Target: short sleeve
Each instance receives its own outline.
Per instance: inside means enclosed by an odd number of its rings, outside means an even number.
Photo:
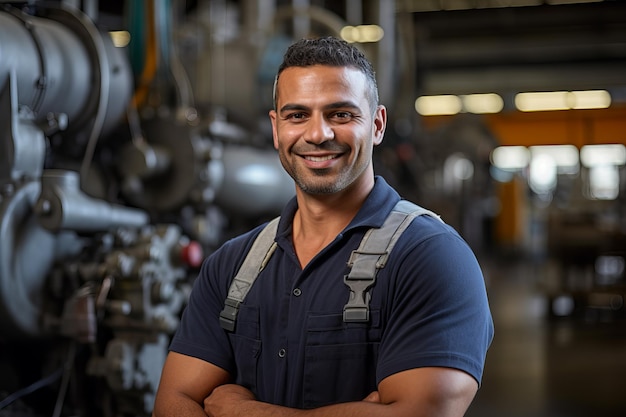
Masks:
[[[401,238],[406,241],[390,274],[396,274],[387,326],[381,344],[377,373],[378,382],[389,375],[405,370],[422,367],[447,367],[459,369],[472,375],[480,384],[487,350],[493,337],[493,325],[483,275],[477,259],[467,244],[453,229],[442,225],[444,231],[434,233],[417,243],[413,243],[410,236]]]

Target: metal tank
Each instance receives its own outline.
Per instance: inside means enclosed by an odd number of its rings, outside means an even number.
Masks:
[[[0,416],[149,416],[169,341],[176,328],[193,280],[203,260],[222,240],[230,218],[258,218],[277,214],[293,193],[291,179],[283,172],[274,149],[251,144],[246,129],[222,120],[199,122],[181,116],[180,108],[170,103],[139,109],[133,105],[134,77],[125,50],[114,47],[109,36],[80,10],[53,3],[5,3],[0,10],[0,370]]]

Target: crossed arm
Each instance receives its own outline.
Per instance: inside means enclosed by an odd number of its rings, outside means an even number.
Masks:
[[[459,370],[433,367],[412,369],[389,376],[379,383],[378,391],[361,401],[338,404],[309,410],[302,410],[283,407],[257,401],[252,393],[243,387],[230,383],[227,371],[201,360],[172,352],[168,355],[163,372],[155,403],[153,417],[242,417],[246,416],[265,417],[371,417],[431,417],[463,417],[478,389],[477,382],[469,375]]]

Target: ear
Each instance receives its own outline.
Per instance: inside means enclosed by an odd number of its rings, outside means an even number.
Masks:
[[[373,126],[373,142],[374,146],[378,145],[382,142],[384,135],[386,127],[387,121],[387,116],[386,107],[382,105],[378,105],[377,109],[374,115]]]
[[[278,150],[278,139],[276,122],[277,116],[277,112],[273,109],[269,111],[269,116],[272,126],[272,131],[274,148]]]

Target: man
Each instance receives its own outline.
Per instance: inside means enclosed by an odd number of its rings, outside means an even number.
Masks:
[[[373,174],[372,151],[383,139],[387,119],[386,108],[379,104],[373,67],[355,47],[334,38],[298,41],[287,50],[275,82],[275,109],[270,112],[274,144],[284,168],[294,179],[297,195],[283,210],[276,235],[277,248],[240,307],[235,331],[222,330],[218,320],[232,280],[262,226],[224,244],[204,262],[165,365],[155,404],[154,416],[204,416],[217,417],[250,416],[398,417],[411,416],[462,417],[477,391],[493,329],[482,274],[470,249],[454,230],[432,216],[417,216],[397,242],[386,266],[380,270],[370,294],[370,317],[366,323],[343,323],[341,314],[351,292],[342,279],[348,272],[347,260],[369,228],[380,227],[400,197],[383,179]]]

